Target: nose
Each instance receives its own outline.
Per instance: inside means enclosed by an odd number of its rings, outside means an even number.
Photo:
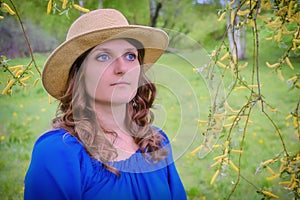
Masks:
[[[125,74],[128,70],[128,65],[127,67],[126,63],[122,57],[123,56],[116,58],[114,62],[113,61],[114,73],[117,74],[121,74],[119,75]]]

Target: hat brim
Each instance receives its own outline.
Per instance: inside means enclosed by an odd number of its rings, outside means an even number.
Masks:
[[[127,25],[129,26],[114,27],[105,29],[97,30],[77,36],[66,41],[55,49],[48,58],[44,66],[42,76],[42,82],[47,92],[52,96],[58,99],[63,95],[65,91],[70,69],[72,65],[79,56],[89,49],[105,41],[122,38],[132,38],[137,40],[142,43],[145,50],[144,63],[145,67],[148,68],[159,59],[166,49],[168,45],[168,35],[162,30],[150,27],[133,25]]]

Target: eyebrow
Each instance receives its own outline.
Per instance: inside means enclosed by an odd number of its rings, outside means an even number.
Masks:
[[[93,50],[96,51],[100,51],[109,52],[113,51],[113,49],[107,48],[97,47]],[[123,52],[130,51],[139,51],[135,48],[128,48],[123,50],[125,51]]]

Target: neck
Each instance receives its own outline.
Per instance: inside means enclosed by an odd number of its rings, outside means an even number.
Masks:
[[[118,154],[118,156],[115,161],[123,160],[128,158],[133,154],[136,152],[139,147],[135,142],[133,138],[130,134],[127,127],[125,122],[126,114],[126,104],[115,105],[105,104],[96,104],[94,108],[95,110],[96,116],[101,127],[107,131],[112,131],[118,135],[115,139],[111,134],[107,134],[106,136],[113,144],[117,150]]]
[[[125,130],[127,130],[125,121],[126,115],[126,104],[119,104],[115,105],[109,104],[102,104],[104,103],[98,104],[96,103],[94,108],[95,110],[96,116],[101,127],[108,131],[112,131],[117,132],[121,131],[124,132],[128,132]]]

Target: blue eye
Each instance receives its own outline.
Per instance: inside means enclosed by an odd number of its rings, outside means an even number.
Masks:
[[[102,54],[98,56],[97,55],[97,60],[102,61],[107,61],[109,58],[110,57],[106,54]]]
[[[127,60],[132,61],[134,61],[135,60],[137,56],[133,53],[127,53],[125,56]]]

